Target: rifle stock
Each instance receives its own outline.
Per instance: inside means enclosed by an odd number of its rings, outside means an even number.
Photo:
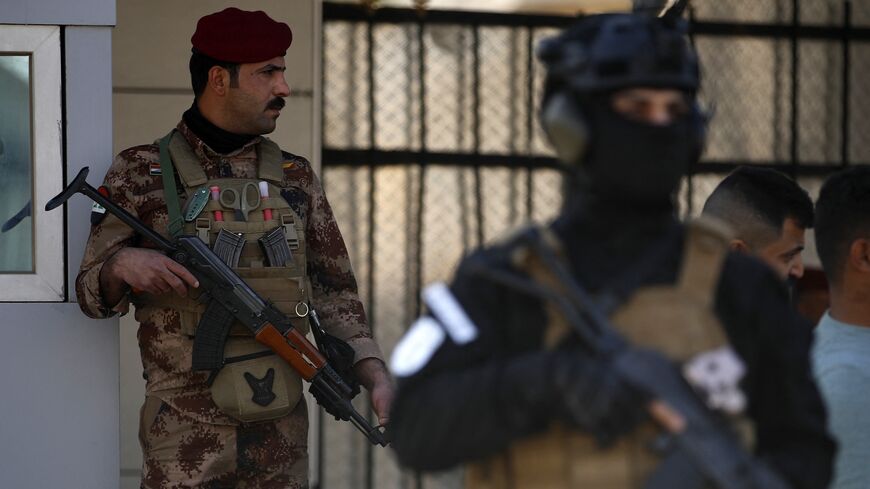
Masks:
[[[256,340],[272,349],[280,357],[289,363],[306,381],[311,382],[316,375],[319,369],[326,365],[325,360],[319,352],[308,349],[302,341],[310,345],[295,329],[290,330],[286,337],[273,325],[267,322],[255,336]],[[310,360],[317,363],[313,365]],[[303,358],[303,350],[306,356]]]
[[[81,193],[95,201],[137,232],[154,243],[172,259],[184,266],[200,281],[200,300],[215,301],[238,321],[245,325],[254,335],[255,339],[271,349],[281,358],[289,363],[321,396],[315,396],[320,404],[329,411],[337,413],[336,417],[350,422],[362,432],[373,444],[387,446],[387,441],[384,432],[371,424],[355,410],[350,401],[351,388],[344,382],[314,345],[294,328],[287,317],[273,305],[261,297],[252,289],[204,243],[199,238],[192,236],[179,236],[175,241],[171,242],[110,200],[106,198],[85,181],[90,169],[86,167],[81,170],[68,187],[46,204],[45,210],[49,211],[61,205],[74,194]],[[208,359],[224,352],[207,352]],[[208,345],[222,345],[223,341],[209,341]]]

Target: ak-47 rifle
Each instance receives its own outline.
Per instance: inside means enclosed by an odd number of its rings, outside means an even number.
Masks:
[[[310,390],[320,404],[336,418],[349,421],[362,432],[374,444],[384,446],[388,443],[383,430],[372,425],[352,407],[353,390],[328,362],[318,349],[291,325],[289,318],[253,290],[198,237],[181,235],[171,242],[102,195],[86,182],[89,167],[84,167],[68,187],[46,204],[45,209],[49,211],[61,205],[76,193],[81,193],[97,202],[137,232],[155,244],[172,259],[184,266],[198,279],[202,292],[197,300],[208,303],[204,317],[209,318],[220,327],[199,329],[193,350],[207,353],[193,369],[222,365],[224,344],[233,319],[245,325],[253,334],[257,341],[267,346],[288,363],[310,384]]]
[[[525,234],[524,241],[558,287],[545,285],[509,272],[481,266],[475,272],[491,281],[551,303],[557,307],[588,354],[611,359],[611,365],[623,379],[653,400],[646,408],[651,418],[664,428],[670,436],[662,462],[646,483],[644,489],[695,489],[710,487],[721,489],[788,489],[791,485],[746,450],[724,418],[711,411],[685,379],[675,363],[659,352],[634,346],[621,336],[590,294],[578,284],[553,248],[536,229]]]

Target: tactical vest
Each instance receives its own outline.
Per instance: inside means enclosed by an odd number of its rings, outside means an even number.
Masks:
[[[660,431],[652,422],[648,422],[606,449],[599,448],[592,436],[556,423],[545,433],[516,442],[501,453],[469,467],[466,474],[467,489],[558,489],[575,488],[622,489],[643,487],[644,483],[661,459],[650,447]],[[609,318],[620,333],[633,344],[658,350],[675,361],[682,362],[699,353],[727,345],[727,338],[713,310],[717,287],[723,262],[728,250],[727,232],[721,223],[704,220],[689,223],[679,275],[675,284],[642,287]],[[544,341],[545,348],[554,348],[571,331],[563,317],[551,303],[546,306],[548,320]],[[528,254],[515,254],[514,264],[535,280],[552,287],[552,274]]]
[[[221,229],[245,238],[235,271],[254,291],[273,302],[275,306],[289,317],[292,325],[305,335],[309,332],[308,311],[310,284],[307,276],[306,245],[304,223],[281,195],[284,156],[276,144],[265,138],[258,145],[258,179],[221,178],[208,179],[197,156],[181,134],[174,132],[169,143],[169,155],[182,183],[182,206],[200,189],[218,186],[220,190],[235,189],[243,199],[245,183],[268,182],[269,197],[261,197],[260,204],[248,214],[246,221],[238,219],[234,209],[224,207],[219,200],[209,199],[201,213],[184,223],[182,234],[198,236],[213,248]],[[300,400],[302,393],[302,381],[299,374],[267,348],[254,340],[252,332],[237,321],[232,327],[224,352],[225,366],[210,379],[213,400],[226,414],[245,422],[279,418],[289,414]],[[137,294],[133,300],[137,308],[171,308],[179,312],[181,334],[193,338],[206,306],[196,300],[198,295],[194,288],[189,296]],[[278,227],[282,228],[293,256],[281,266],[269,266],[258,239]],[[264,220],[264,209],[272,209],[272,220]],[[215,220],[216,211],[222,214],[222,221]],[[164,169],[163,178],[174,178]]]

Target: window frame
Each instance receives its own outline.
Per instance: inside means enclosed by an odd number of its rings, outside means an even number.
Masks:
[[[61,60],[60,46],[61,30],[59,26],[0,25],[0,54],[29,55],[30,59],[32,204],[33,236],[33,272],[0,272],[0,302],[65,302],[65,257],[64,212],[48,212],[44,211],[44,204],[63,189],[63,176],[64,172],[63,155]]]

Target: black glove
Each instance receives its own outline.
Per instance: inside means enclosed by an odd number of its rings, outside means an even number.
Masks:
[[[326,332],[323,328],[320,322],[319,317],[315,309],[311,308],[309,315],[311,330],[318,348],[327,360],[330,365],[347,385],[350,389],[349,398],[353,399],[360,393],[360,385],[353,369],[355,356],[355,352],[351,346],[346,342]],[[314,393],[316,399],[319,395]]]
[[[349,420],[351,416],[350,411],[340,404],[332,401],[335,401],[322,392],[312,383],[308,390],[314,397],[319,405],[329,414],[333,416],[337,420]]]
[[[350,399],[355,398],[360,392],[360,385],[353,369],[355,354],[354,349],[344,341],[317,328],[312,329],[319,349],[329,363],[351,390],[349,395]]]
[[[552,367],[554,388],[560,391],[563,415],[572,423],[595,436],[601,446],[608,446],[619,436],[631,431],[647,418],[647,400],[645,396],[622,379],[607,358],[595,357],[586,352],[571,348],[556,352],[552,358]]]

